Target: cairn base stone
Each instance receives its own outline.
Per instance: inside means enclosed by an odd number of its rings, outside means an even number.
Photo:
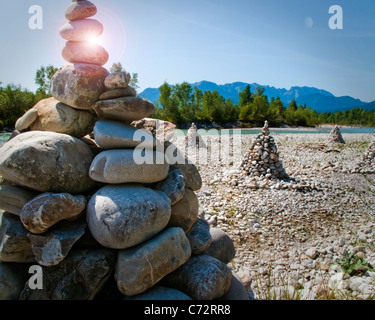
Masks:
[[[11,213],[3,212],[0,215],[0,262],[30,263],[35,262],[35,258],[32,250],[30,241],[28,237],[28,232],[23,226],[19,218]]]
[[[204,255],[190,257],[188,262],[164,278],[161,284],[178,290],[183,292],[189,296],[194,300],[213,300],[221,297],[226,294],[230,287],[232,275],[231,269],[222,262],[212,257]]]
[[[83,193],[91,190],[97,185],[88,175],[90,165],[94,157],[89,147],[83,142],[75,138],[68,135],[50,132],[32,131],[18,135],[0,148],[0,175],[9,181],[17,185],[26,187],[41,192],[65,192],[73,194]]]
[[[80,250],[70,253],[62,262],[55,266],[49,267],[42,267],[43,281],[43,289],[36,290],[30,289],[28,282],[20,296],[20,300],[92,300],[99,293],[111,274],[115,264],[116,259],[116,255],[112,250],[104,249],[96,250]]]
[[[92,196],[88,204],[87,213],[87,222],[91,233],[96,240],[103,246],[115,249],[125,249],[139,244],[151,238],[156,235],[165,228],[170,218],[171,212],[170,200],[163,192],[157,191],[138,185],[120,185],[116,186],[106,186],[102,188]]]
[[[15,126],[17,130],[21,131],[29,128],[33,131],[48,131],[66,134],[79,138],[81,138],[90,133],[91,133],[95,122],[95,115],[89,111],[75,109],[64,104],[52,97],[47,99],[42,100],[36,104],[33,108],[26,112],[22,117],[18,119]]]
[[[33,199],[24,206],[20,215],[21,220],[26,229],[36,234],[42,233],[48,230],[52,226],[62,220],[73,220],[79,217],[86,207],[87,202],[85,196],[75,196],[65,193],[58,194],[44,193]]]
[[[19,187],[6,185],[0,185],[0,208],[15,215],[20,216],[23,206],[34,198],[39,194]]]
[[[123,293],[128,296],[136,295],[144,292],[152,287],[157,283],[165,276],[178,268],[185,263],[190,258],[191,250],[189,242],[181,228],[169,228],[154,238],[136,247],[125,250],[119,251],[115,275],[119,289]]]

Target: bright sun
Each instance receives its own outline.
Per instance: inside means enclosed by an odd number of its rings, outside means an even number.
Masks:
[[[90,44],[99,44],[99,38],[96,36],[90,36],[88,37],[87,38],[87,42]]]

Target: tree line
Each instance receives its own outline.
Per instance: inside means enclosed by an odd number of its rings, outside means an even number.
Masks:
[[[179,84],[171,85],[166,82],[159,89],[160,97],[155,103],[156,111],[151,117],[172,122],[180,126],[192,123],[192,122],[206,124],[216,123],[221,126],[232,124],[236,125],[240,124],[244,127],[258,127],[263,125],[265,120],[275,127],[285,124],[292,126],[315,126],[321,124],[331,124],[365,126],[375,126],[375,110],[369,111],[358,108],[342,112],[328,113],[319,113],[307,106],[298,105],[294,99],[286,107],[279,97],[269,99],[264,93],[264,88],[256,87],[253,93],[250,84],[239,93],[239,103],[235,103],[230,99],[225,99],[217,90],[204,92],[186,82]],[[46,67],[42,66],[36,73],[35,80],[37,87],[36,93],[23,88],[19,85],[9,84],[4,86],[0,81],[0,132],[6,128],[13,129],[17,120],[28,110],[41,100],[50,97],[49,87],[52,76],[58,69],[50,65]],[[138,90],[138,74],[133,72],[131,85]],[[110,72],[124,71],[120,63],[114,63]]]
[[[311,127],[322,124],[354,125],[365,126],[375,126],[375,110],[369,111],[358,108],[342,112],[328,113],[318,113],[308,106],[298,105],[294,98],[286,107],[279,97],[275,97],[268,98],[264,93],[265,89],[262,87],[256,87],[253,93],[251,86],[247,85],[239,94],[239,103],[235,103],[230,99],[225,99],[217,90],[204,92],[196,87],[192,87],[189,83],[185,82],[179,84],[171,85],[166,82],[159,89],[160,97],[155,103],[156,107],[156,111],[151,117],[172,122],[178,125],[183,125],[191,122],[206,124],[214,122],[222,126],[231,123],[236,123],[240,122],[242,127],[256,127],[263,126],[266,119],[273,126],[278,127],[283,124],[291,126],[306,126]]]

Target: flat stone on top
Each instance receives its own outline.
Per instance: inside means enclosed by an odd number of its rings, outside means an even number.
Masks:
[[[67,20],[71,21],[83,19],[88,18],[94,16],[97,12],[97,8],[92,2],[88,1],[75,1],[66,9],[65,16]]]

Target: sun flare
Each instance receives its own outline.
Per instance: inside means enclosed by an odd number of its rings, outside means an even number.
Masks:
[[[99,38],[97,36],[91,35],[89,36],[88,36],[86,41],[90,44],[99,44]]]

